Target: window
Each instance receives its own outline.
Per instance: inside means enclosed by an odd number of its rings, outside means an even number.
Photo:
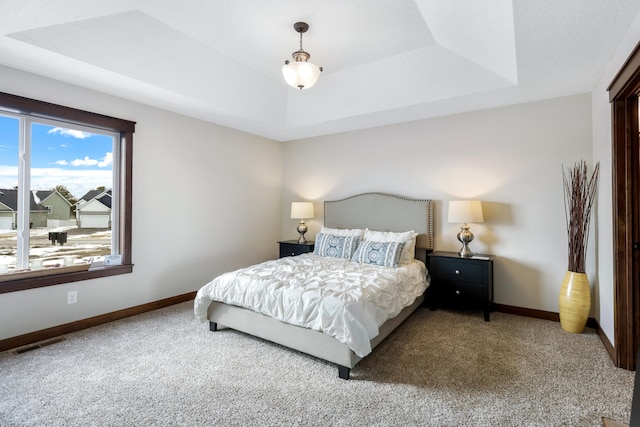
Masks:
[[[128,121],[7,94],[0,93],[0,293],[8,292],[131,272],[131,202],[132,146],[135,123]],[[105,265],[104,260],[108,255],[115,255],[121,260],[113,265]]]

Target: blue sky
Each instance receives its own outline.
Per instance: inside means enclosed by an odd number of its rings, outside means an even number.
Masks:
[[[32,127],[31,188],[35,190],[47,190],[60,184],[65,186],[78,198],[87,192],[99,186],[112,187],[112,154],[113,138],[108,135],[103,135],[47,125],[34,123]],[[17,183],[18,147],[18,119],[0,116],[0,188],[13,188]]]

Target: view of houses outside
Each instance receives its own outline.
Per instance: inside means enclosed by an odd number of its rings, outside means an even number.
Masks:
[[[33,123],[29,129],[31,139],[30,156],[30,203],[29,258],[31,269],[52,268],[64,265],[73,265],[98,260],[111,253],[112,161],[114,138],[110,135],[65,128],[45,123]],[[0,274],[15,271],[18,246],[17,222],[19,217],[18,194],[19,129],[21,124],[18,118],[0,115]]]

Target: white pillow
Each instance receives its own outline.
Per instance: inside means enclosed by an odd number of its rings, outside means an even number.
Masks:
[[[329,228],[323,226],[319,233],[328,234],[339,236],[354,236],[359,237],[361,240],[364,234],[364,229],[345,229]]]
[[[397,232],[371,231],[368,228],[364,230],[364,241],[389,242],[401,242],[405,244],[399,261],[399,265],[410,264],[415,257],[415,252],[416,236],[419,234],[414,231]]]

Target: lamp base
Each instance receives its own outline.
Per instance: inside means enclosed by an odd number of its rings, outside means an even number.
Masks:
[[[470,228],[466,223],[461,226],[461,231],[457,234],[457,238],[463,245],[459,253],[459,257],[473,257],[475,253],[471,251],[468,245],[474,239],[474,235],[470,232]]]
[[[474,256],[476,254],[470,250],[468,246],[464,245],[459,252],[459,256],[465,258],[469,257],[469,258]]]
[[[297,227],[297,230],[300,236],[299,235],[298,243],[307,243],[305,236],[304,236],[308,229],[307,225],[305,223],[301,218],[300,222]]]

